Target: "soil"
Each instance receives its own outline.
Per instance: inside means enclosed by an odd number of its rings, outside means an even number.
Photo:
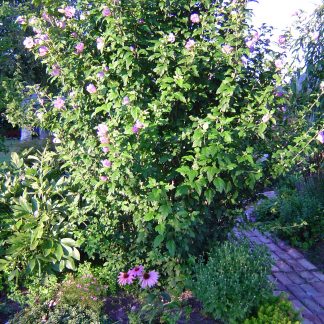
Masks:
[[[129,322],[127,314],[131,312],[138,311],[140,308],[140,304],[137,300],[130,296],[120,296],[116,297],[107,298],[104,308],[105,313],[108,315],[110,320],[119,324],[128,324]],[[212,319],[206,317],[201,313],[202,307],[200,303],[193,298],[188,299],[186,304],[191,306],[192,310],[189,321],[183,315],[177,323],[180,324],[219,324],[223,323]]]
[[[0,323],[7,323],[8,320],[15,314],[20,311],[20,307],[19,304],[13,301],[7,299],[5,295],[1,295],[1,292],[0,295]]]

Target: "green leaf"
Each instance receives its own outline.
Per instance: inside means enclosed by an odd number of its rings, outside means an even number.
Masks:
[[[7,260],[1,259],[0,260],[0,271],[5,269],[5,268],[9,262]]]
[[[15,168],[20,168],[22,167],[24,162],[23,161],[23,160],[19,158],[19,156],[16,152],[12,152],[11,155],[11,159],[12,163],[17,167]]]
[[[225,188],[225,183],[221,178],[217,177],[213,182],[213,183],[215,186],[217,190],[217,191],[222,192]]]
[[[62,246],[59,244],[56,245],[55,253],[54,253],[58,261],[60,261],[62,258],[64,253],[63,250]]]
[[[209,182],[212,182],[214,178],[214,176],[218,173],[218,169],[215,167],[208,167],[207,170],[207,178]]]
[[[11,271],[8,277],[8,281],[10,281],[19,276],[19,272],[18,269],[14,269],[16,270]]]
[[[258,134],[261,138],[265,138],[264,135],[264,133],[267,127],[267,124],[265,123],[260,123],[259,127],[258,128]]]
[[[66,264],[66,260],[61,260],[59,264],[59,268],[58,266],[59,272],[62,272],[64,269]]]
[[[75,264],[73,259],[69,258],[70,259],[67,259],[65,263],[65,267],[69,269],[74,271],[75,270],[76,270]]]
[[[170,255],[173,256],[174,256],[175,252],[176,245],[175,244],[174,240],[169,240],[166,242],[166,246],[168,250]]]
[[[29,261],[28,266],[28,268],[27,266],[29,272],[32,272],[34,270],[36,263],[36,261],[37,260],[33,259]]]
[[[164,239],[164,236],[163,235],[160,235],[156,236],[154,240],[153,245],[155,248],[159,246],[160,246]]]
[[[172,211],[172,209],[170,205],[168,204],[166,205],[164,205],[160,206],[159,210],[162,216],[167,217]]]
[[[62,240],[61,238],[61,243],[66,246],[74,247],[78,245],[77,244],[76,241],[70,238],[63,238]]]
[[[210,189],[207,189],[205,193],[205,196],[208,203],[209,204],[211,203],[215,195],[214,191]]]
[[[151,211],[151,212],[146,213],[144,216],[144,221],[152,221],[150,220],[154,219],[154,212]]]
[[[202,129],[199,128],[195,130],[193,137],[193,147],[200,147],[202,145],[202,141],[204,134],[202,130]]]
[[[165,231],[165,224],[163,223],[159,224],[155,227],[155,229],[160,235],[163,235]]]
[[[80,254],[78,249],[74,248],[73,249],[71,256],[73,258],[76,260],[80,261]]]
[[[178,92],[176,92],[175,94],[174,92],[174,97],[178,100],[179,100],[184,103],[188,102],[186,100],[186,99],[182,93]]]

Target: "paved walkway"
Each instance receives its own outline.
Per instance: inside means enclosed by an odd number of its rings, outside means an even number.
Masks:
[[[300,311],[303,319],[303,323],[307,324],[311,323],[318,324],[324,324],[324,275],[297,250],[289,246],[281,240],[273,237],[268,234],[261,234],[257,229],[237,232],[238,236],[245,236],[255,244],[263,244],[267,246],[271,253],[272,257],[275,261],[270,278],[275,284],[275,294],[286,293],[296,309]],[[253,209],[253,207],[245,211],[249,219]]]

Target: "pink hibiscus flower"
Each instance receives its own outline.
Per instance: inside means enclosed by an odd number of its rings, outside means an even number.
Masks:
[[[100,136],[100,138],[99,139],[101,144],[109,144],[109,139],[106,135],[104,136]]]
[[[65,99],[63,97],[59,97],[53,101],[53,103],[54,107],[58,109],[62,109],[64,107],[65,103]]]
[[[285,44],[286,40],[285,36],[284,35],[280,35],[278,38],[278,44],[282,46],[283,45]]]
[[[76,52],[77,54],[81,54],[83,52],[84,48],[84,43],[81,42],[79,43],[75,46]]]
[[[101,162],[103,166],[109,168],[107,167],[111,167],[112,164],[111,161],[110,161],[107,159],[103,160]]]
[[[97,127],[97,132],[98,136],[104,136],[106,135],[108,131],[108,127],[107,125],[102,123],[103,124],[99,124]]]
[[[39,56],[43,57],[43,56],[47,55],[47,54],[49,50],[46,46],[40,46],[38,52],[39,52]]]
[[[200,22],[200,18],[198,14],[196,13],[192,14],[191,13],[190,19],[192,23],[198,23]]]
[[[56,22],[56,26],[61,29],[65,29],[66,27],[66,22],[62,20]]]
[[[186,42],[185,47],[187,50],[191,50],[195,45],[195,41],[191,39],[190,39]]]
[[[49,14],[47,12],[43,12],[42,15],[43,20],[48,21],[46,22],[51,22],[51,18]]]
[[[64,8],[64,13],[67,18],[73,18],[73,17],[75,14],[76,10],[75,8],[71,6],[68,6]]]
[[[265,114],[262,118],[262,122],[266,123],[267,122],[270,120],[271,116],[268,112],[267,114]]]
[[[231,45],[226,44],[222,46],[222,52],[225,54],[229,54],[233,51],[233,47],[229,46]]]
[[[23,46],[24,44],[25,48],[30,49],[35,45],[34,41],[32,37],[26,37],[24,41],[23,42]]]
[[[105,75],[106,74],[102,71],[101,71],[97,73],[97,78],[99,79],[103,79]]]
[[[17,23],[21,25],[23,25],[27,23],[26,18],[22,16],[18,16],[16,20],[16,24]]]

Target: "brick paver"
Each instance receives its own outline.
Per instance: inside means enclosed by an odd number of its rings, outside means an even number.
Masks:
[[[267,234],[261,234],[257,229],[241,231],[235,230],[236,236],[245,236],[254,244],[263,244],[267,246],[273,258],[275,263],[272,269],[272,275],[268,278],[273,281],[276,287],[275,288],[274,294],[278,295],[282,292],[286,293],[296,309],[300,311],[303,319],[303,323],[308,324],[324,324],[324,274],[319,271],[312,263],[305,259],[301,253],[284,242]],[[249,206],[247,215],[249,219],[253,213],[253,209]],[[273,196],[270,191],[267,195]]]

